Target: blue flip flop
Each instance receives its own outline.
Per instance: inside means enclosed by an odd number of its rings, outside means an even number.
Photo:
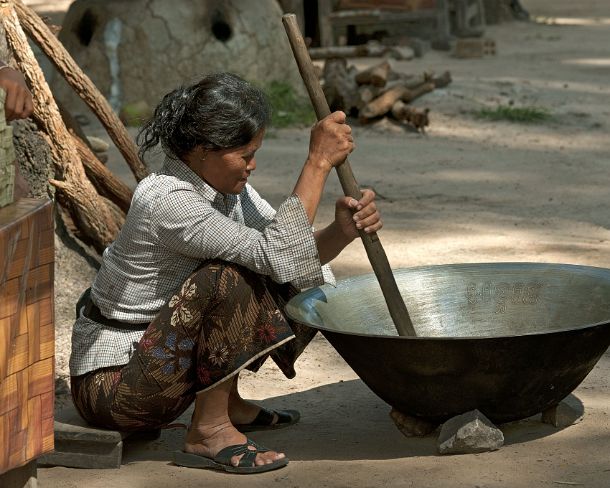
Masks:
[[[254,464],[257,453],[269,452],[270,450],[257,444],[248,438],[247,443],[229,446],[223,449],[213,458],[182,451],[174,451],[174,462],[176,465],[193,468],[222,470],[229,473],[246,474],[260,473],[278,469],[287,465],[289,461],[286,457],[269,464],[265,464],[258,466]],[[231,464],[231,457],[243,454],[237,467]],[[255,448],[250,450],[250,446]]]

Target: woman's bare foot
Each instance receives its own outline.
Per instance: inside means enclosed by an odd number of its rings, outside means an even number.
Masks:
[[[196,425],[191,425],[187,434],[185,442],[184,451],[189,453],[201,455],[212,459],[223,449],[228,446],[245,444],[247,441],[247,437],[236,430],[232,423],[227,419],[219,419],[219,422],[214,422]],[[276,461],[285,458],[285,454],[273,451],[269,451],[257,454],[254,463],[257,466],[267,464],[271,464]],[[231,457],[231,465],[238,466],[241,455]],[[256,449],[250,445],[250,449]]]
[[[261,411],[261,407],[250,401],[243,399],[239,393],[237,388],[238,384],[238,380],[236,378],[231,389],[228,402],[228,411],[231,422],[235,425],[246,425],[252,423],[260,412]],[[278,416],[274,412],[274,418],[271,424],[278,422]]]
[[[252,423],[260,412],[262,408],[254,403],[237,396],[232,395],[229,400],[229,415],[231,422],[235,425],[244,425]],[[273,424],[278,421],[278,416],[274,412],[274,418],[271,423]]]

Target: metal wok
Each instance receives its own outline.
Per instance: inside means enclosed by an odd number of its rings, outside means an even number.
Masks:
[[[497,423],[525,418],[554,406],[575,389],[593,368],[610,343],[610,270],[585,266],[529,263],[490,263],[429,266],[396,270],[395,277],[416,329],[418,337],[399,337],[396,333],[374,274],[342,280],[337,287],[326,285],[300,293],[287,304],[286,312],[292,319],[320,330],[361,379],[382,399],[403,413],[434,422],[442,422],[451,417],[476,408]]]

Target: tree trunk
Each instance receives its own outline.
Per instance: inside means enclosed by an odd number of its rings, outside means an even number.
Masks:
[[[123,212],[127,213],[129,209],[133,193],[130,188],[115,176],[97,157],[84,141],[72,133],[72,138],[84,166],[87,175],[97,189],[99,194],[107,198],[116,204]]]
[[[148,172],[138,155],[137,147],[130,137],[122,123],[114,113],[105,98],[89,78],[74,61],[70,55],[39,16],[32,10],[24,5],[20,1],[16,1],[14,5],[20,21],[24,29],[45,54],[79,96],[90,108],[104,126],[131,169],[138,182],[147,176]]]
[[[34,119],[43,132],[46,140],[50,147],[53,160],[56,166],[56,176],[64,181],[49,180],[70,202],[73,218],[77,226],[92,243],[98,252],[102,252],[116,237],[122,222],[117,222],[108,205],[103,201],[87,178],[77,151],[59,113],[57,106],[20,25],[12,4],[0,4],[0,18],[5,28],[7,40],[20,68],[32,91],[34,106]]]

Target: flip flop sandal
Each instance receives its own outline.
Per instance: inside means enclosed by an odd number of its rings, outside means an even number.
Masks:
[[[256,418],[251,423],[235,425],[235,428],[242,433],[247,432],[272,430],[284,428],[294,424],[298,422],[300,418],[300,413],[295,410],[284,410],[274,411],[261,408],[261,409]],[[278,417],[277,422],[273,423],[274,417],[274,413]]]
[[[271,463],[258,466],[254,465],[256,454],[270,451],[271,450],[258,445],[253,441],[249,439],[243,444],[229,446],[221,450],[214,458],[210,458],[200,455],[178,451],[174,451],[174,462],[176,465],[193,468],[210,469],[215,469],[231,473],[244,474],[249,474],[265,472],[277,469],[286,466],[289,461],[286,457]],[[243,454],[237,467],[231,464],[231,457]],[[250,445],[256,449],[254,450],[249,449]]]

